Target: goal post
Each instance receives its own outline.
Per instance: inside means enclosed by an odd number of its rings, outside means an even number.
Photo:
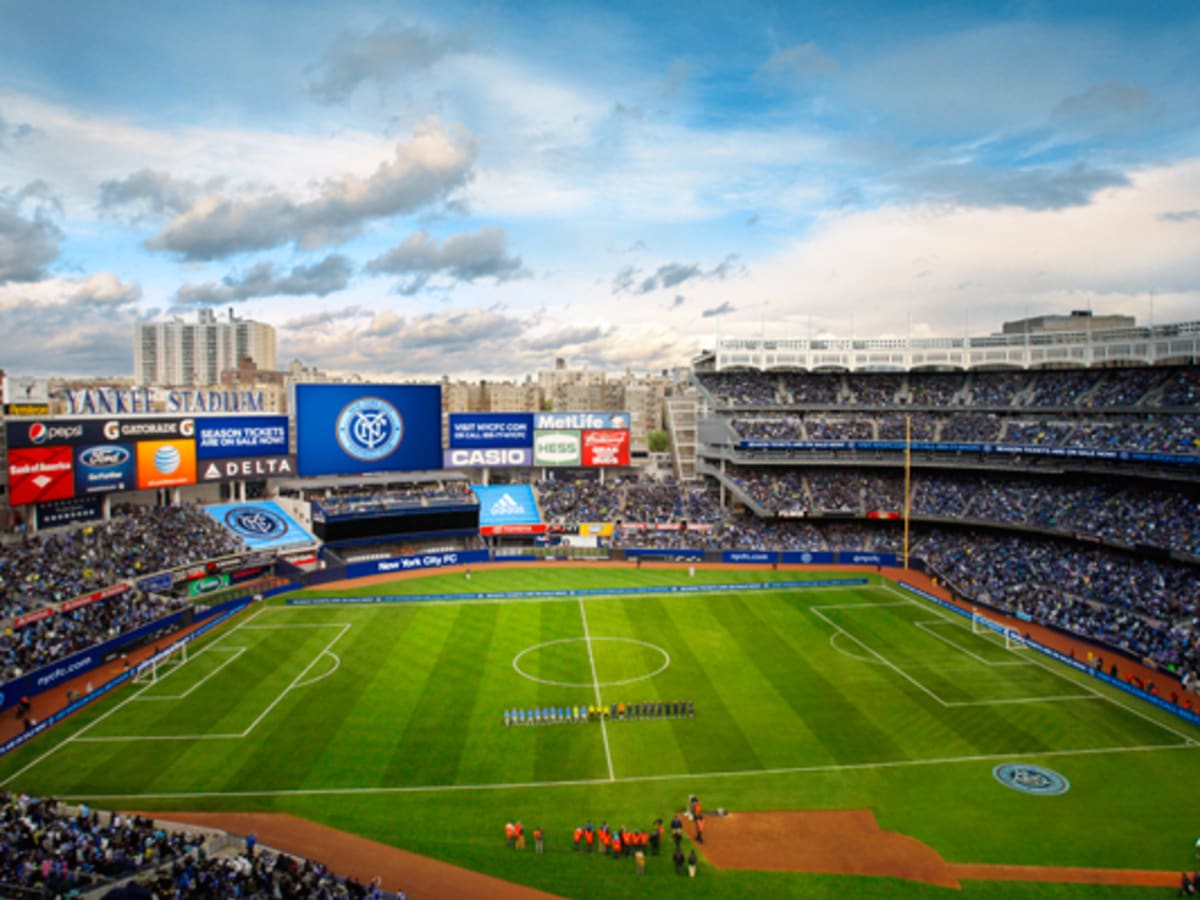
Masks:
[[[154,655],[148,662],[144,663],[135,671],[133,682],[139,684],[153,684],[188,661],[188,643],[181,643]]]
[[[980,614],[977,608],[972,608],[971,619],[971,631],[977,635],[986,635],[993,634],[1004,639],[1005,647],[1010,650],[1025,649],[1028,645],[1018,629],[1007,626]]]

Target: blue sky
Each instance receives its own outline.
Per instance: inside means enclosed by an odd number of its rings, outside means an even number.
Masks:
[[[391,3],[41,4],[0,1],[0,364],[11,374],[121,374],[131,372],[133,323],[213,308],[273,323],[279,330],[281,364],[289,359],[373,377],[516,376],[551,365],[555,357],[608,370],[656,370],[686,362],[716,335],[987,334],[1009,318],[1086,308],[1164,322],[1200,318],[1200,8],[1193,3],[555,3]]]

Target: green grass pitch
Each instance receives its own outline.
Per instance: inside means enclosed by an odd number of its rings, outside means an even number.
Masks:
[[[3,787],[123,808],[280,810],[567,896],[941,896],[947,891],[895,880],[704,870],[695,882],[671,876],[668,859],[652,860],[646,881],[633,883],[632,866],[606,866],[570,853],[570,832],[585,819],[644,828],[698,792],[708,809],[755,810],[871,808],[883,828],[913,835],[955,862],[1181,869],[1195,864],[1191,847],[1200,831],[1191,794],[1200,772],[1197,729],[1028,650],[1010,650],[993,634],[972,634],[969,622],[872,578],[867,586],[312,606],[267,605],[191,646],[189,661],[152,684],[126,688],[0,761]],[[336,592],[339,596],[625,588],[831,577],[788,572],[607,568],[498,568],[442,574]],[[695,718],[504,728],[503,709],[690,699]],[[1034,762],[1064,774],[1071,789],[1053,798],[1025,795],[998,784],[992,769],[1003,762]],[[1156,896],[1162,891],[970,882],[962,896]],[[541,858],[506,850],[501,827],[511,817],[546,828],[548,853]]]

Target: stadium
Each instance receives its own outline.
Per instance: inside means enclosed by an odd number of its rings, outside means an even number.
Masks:
[[[735,896],[776,897],[1161,897],[1195,864],[1197,821],[1188,809],[1200,738],[1200,415],[1199,323],[969,339],[724,341],[700,356],[668,421],[672,456],[655,467],[633,458],[627,411],[443,413],[438,385],[300,384],[288,415],[12,416],[5,421],[9,501],[32,526],[0,543],[0,778],[8,851],[0,865],[2,896],[230,896],[256,889],[287,896],[517,897]]]

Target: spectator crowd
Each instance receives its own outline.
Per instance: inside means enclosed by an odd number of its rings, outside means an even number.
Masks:
[[[206,835],[186,830],[169,830],[147,818],[95,811],[85,804],[73,810],[52,799],[0,791],[0,896],[45,897],[79,896],[88,891],[98,894],[111,884],[103,897],[160,900],[224,900],[231,897],[267,900],[300,900],[304,898],[391,900],[403,896],[384,892],[377,884],[367,885],[334,875],[321,863],[256,849],[248,840],[245,853],[224,855],[209,852]]]

